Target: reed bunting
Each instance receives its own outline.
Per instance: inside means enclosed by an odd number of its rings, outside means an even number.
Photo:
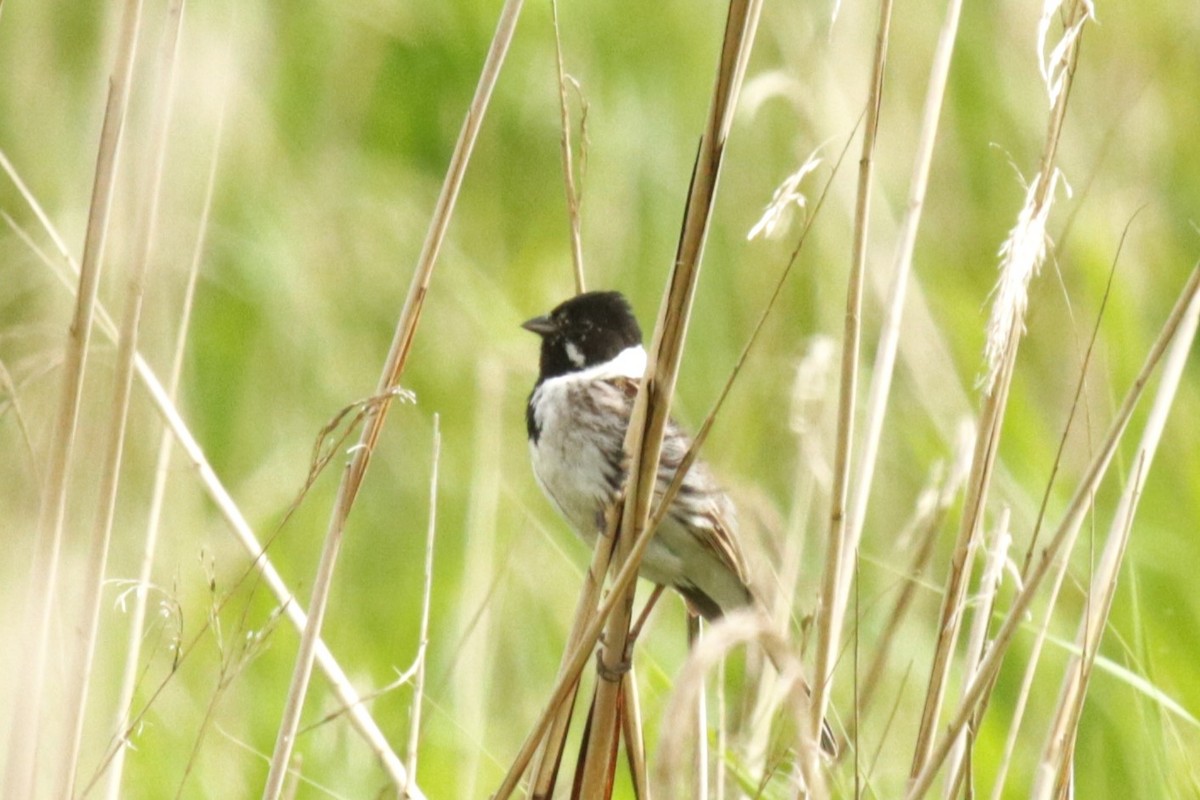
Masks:
[[[539,375],[527,405],[526,420],[534,473],[543,490],[581,537],[592,546],[603,527],[605,510],[622,493],[627,472],[624,438],[647,358],[640,328],[626,299],[618,292],[588,292],[565,301],[547,315],[528,320],[522,327],[542,337]],[[740,608],[760,607],[749,586],[746,565],[738,543],[734,506],[702,462],[693,462],[665,518],[649,543],[640,566],[640,575],[657,584],[672,587],[682,595],[690,611],[711,621]],[[662,498],[692,441],[671,421],[665,432],[655,488],[655,502]],[[825,753],[835,757],[837,749],[831,728],[823,721],[819,744]]]
[[[541,336],[540,372],[527,406],[526,419],[534,473],[542,489],[584,541],[593,546],[604,525],[604,512],[623,489],[628,468],[624,440],[639,382],[647,365],[641,330],[626,299],[618,292],[587,292],[565,301],[547,315],[528,320],[522,327]],[[711,621],[735,609],[755,605],[738,542],[734,507],[705,465],[696,460],[688,472],[665,518],[646,549],[639,575],[657,584],[673,587],[684,597],[690,611]],[[663,496],[691,442],[671,421],[665,431],[655,490],[656,503]]]

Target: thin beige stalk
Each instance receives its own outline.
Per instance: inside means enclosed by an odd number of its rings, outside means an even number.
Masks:
[[[996,593],[1003,575],[1003,571],[1012,539],[1009,530],[1011,511],[1006,505],[1001,512],[991,547],[988,551],[980,581],[964,660],[964,674],[969,678],[974,676],[985,647],[988,628],[992,615]],[[961,781],[971,779],[964,767],[969,764],[967,735],[963,732],[956,740],[949,757],[947,779],[943,795],[946,800],[951,800],[957,793]]]
[[[938,639],[910,774],[914,779],[925,767],[939,720],[961,621],[960,611],[970,574],[962,569],[966,552],[975,543],[983,517],[1010,380],[1023,328],[1028,283],[1045,256],[1045,222],[1051,209],[1058,180],[1056,156],[1065,117],[1073,70],[1066,71],[1064,90],[1055,94],[1039,168],[1017,222],[1001,249],[1001,275],[991,318],[985,356],[988,366],[984,380],[985,398],[980,417],[980,444],[978,468],[974,470],[944,594],[938,629]],[[1062,54],[1063,63],[1073,64],[1079,43],[1076,36]],[[1083,3],[1074,4],[1072,20],[1085,13]]]
[[[1042,762],[1034,792],[1035,798],[1052,796],[1049,778],[1058,776],[1058,786],[1062,785],[1061,775],[1069,763],[1063,755],[1071,751],[1087,686],[1111,608],[1125,551],[1141,495],[1195,339],[1200,317],[1200,292],[1193,299],[1167,354],[1162,377],[1134,458],[1137,467],[1119,500],[1100,560],[1092,579],[1084,616],[1080,622],[1075,643],[1079,653],[1071,657],[1065,671],[1056,714],[1043,751]]]
[[[817,765],[816,742],[804,734],[809,708],[809,688],[803,676],[803,667],[790,649],[785,639],[773,631],[771,620],[757,610],[741,610],[728,615],[712,626],[703,640],[694,647],[675,684],[663,716],[673,722],[662,729],[654,774],[656,790],[661,798],[677,797],[679,778],[688,774],[683,764],[686,754],[695,750],[689,735],[698,724],[698,697],[702,697],[708,674],[717,668],[728,653],[737,647],[754,644],[761,648],[780,672],[782,690],[778,695],[790,710],[801,738],[799,757],[801,776],[809,798],[823,798],[829,796],[823,777]],[[694,797],[695,785],[690,783],[687,796]]]
[[[429,638],[429,621],[433,579],[433,558],[436,527],[436,518],[441,439],[438,414],[434,413],[433,420],[432,463],[430,481],[429,509],[424,566],[424,582],[418,651],[412,701],[410,711],[410,724],[406,766],[408,781],[403,794],[408,795],[408,785],[416,786],[418,750]]]
[[[623,694],[622,733],[632,783],[636,800],[650,800],[650,795],[641,708],[635,668],[631,665],[628,680],[622,681],[622,690]]]
[[[620,529],[616,540],[614,564],[620,568],[630,556],[631,546],[646,526],[655,486],[663,436],[668,418],[724,152],[740,86],[761,12],[761,0],[731,0],[713,96],[688,196],[680,242],[648,354],[647,369],[635,400],[625,444],[631,460]],[[601,655],[591,738],[585,758],[582,791],[583,800],[606,800],[611,785],[613,744],[617,731],[619,682],[603,678],[619,671],[630,656],[627,639],[632,615],[633,587],[624,593],[617,612],[610,617]]]
[[[396,328],[394,338],[383,369],[376,394],[383,394],[397,387],[411,348],[435,265],[489,101],[513,35],[523,0],[506,0],[470,107],[466,115]],[[302,636],[263,796],[267,800],[277,800],[290,758],[312,670],[315,650],[327,605],[334,569],[348,517],[364,477],[391,404],[385,400],[368,420],[340,483],[314,582],[308,620]]]
[[[118,698],[115,730],[124,732],[129,720],[129,713],[136,685],[151,582],[174,442],[174,437],[164,427],[156,460],[155,476],[147,522],[128,638],[125,650],[126,656]],[[185,286],[167,390],[169,400],[175,401],[181,377],[197,282],[213,201],[220,148],[224,130],[225,106],[223,101],[217,124],[196,240]],[[110,800],[119,800],[126,750],[123,745],[116,752],[108,770],[105,795]],[[178,0],[181,13],[183,0]],[[172,84],[172,96],[176,87]]]
[[[1015,357],[1019,327],[1014,327],[1010,331],[1011,345],[1007,351],[1008,355],[991,391],[985,396],[978,423],[970,473],[967,482],[963,509],[938,618],[938,638],[931,666],[929,683],[910,775],[915,776],[927,761],[942,704],[961,623],[971,563],[983,520],[986,499],[992,476]]]
[[[708,715],[705,680],[701,680],[695,692],[695,715],[696,724],[694,746],[694,758],[695,782],[692,796],[699,800],[709,800],[708,769],[709,758],[708,747]],[[689,615],[687,627],[689,653],[698,646],[702,638],[701,623],[698,617]]]
[[[288,588],[266,554],[245,517],[216,474],[195,437],[187,426],[171,398],[144,357],[139,354],[135,357],[136,372],[152,403],[180,445],[199,481],[236,538],[250,556],[253,567],[259,571],[287,618],[297,630],[303,631],[307,618],[303,608]],[[370,714],[362,705],[360,697],[341,667],[323,642],[318,642],[316,657],[318,666],[328,679],[341,704],[349,709],[351,723],[364,739],[398,789],[403,787],[405,780],[403,764]],[[12,166],[0,152],[0,164],[17,186],[69,267],[78,275],[79,270],[61,237]],[[94,315],[99,328],[111,341],[116,341],[118,330],[103,305],[97,302]],[[42,260],[69,292],[77,287],[57,263]],[[131,731],[128,727],[117,735],[117,746],[122,746]],[[101,764],[102,771],[115,754],[111,748]]]
[[[570,227],[570,242],[576,293],[580,294],[586,291],[584,273],[580,216],[581,196],[575,185],[575,168],[571,142],[570,117],[567,88],[568,79],[565,73],[557,0],[551,0],[551,7],[555,46],[557,87],[559,100],[561,133],[560,144],[566,201]],[[583,130],[581,122],[581,148],[585,146]],[[583,114],[586,119],[586,105]]]
[[[128,269],[124,312],[118,342],[106,451],[101,466],[100,489],[86,572],[82,587],[81,624],[82,640],[67,689],[67,724],[72,736],[61,767],[65,776],[65,798],[74,797],[99,625],[103,585],[115,514],[133,381],[134,365],[145,289],[150,268],[165,166],[170,122],[172,114],[177,61],[176,57],[183,16],[182,0],[170,9],[164,46],[158,66],[158,74],[163,77],[154,106],[150,155],[153,165],[143,192],[147,203],[137,233],[138,253]]]
[[[873,179],[873,157],[878,129],[893,0],[881,0],[859,168],[851,264],[844,322],[837,427],[826,556],[820,599],[816,612],[817,644],[810,726],[810,734],[820,737],[831,688],[836,655],[839,649],[849,583],[841,580],[846,563],[853,564],[857,559],[857,549],[848,541],[846,516],[848,499],[860,352],[862,303]]]
[[[11,797],[37,797],[37,755],[50,631],[58,588],[58,572],[69,494],[70,474],[93,319],[108,229],[131,83],[141,12],[141,0],[126,0],[102,125],[75,309],[65,345],[62,384],[46,479],[43,487],[25,618],[36,624],[33,647],[28,649],[23,674],[27,676],[14,700],[6,764],[5,795]]]
[[[945,17],[934,53],[924,104],[905,213],[897,241],[887,307],[879,335],[866,406],[866,416],[858,466],[853,488],[854,493],[847,516],[847,552],[856,553],[862,536],[899,344],[901,324],[917,236],[920,224],[950,65],[955,45],[962,4],[961,0],[948,0]],[[844,604],[854,559],[844,558],[838,596]]]
[[[1042,622],[1036,631],[1030,648],[1020,689],[1009,720],[1005,747],[994,779],[992,800],[1000,800],[1010,764],[1018,742],[1025,711],[1031,694],[1041,653],[1050,631],[1058,598],[1069,566],[1068,559],[1061,559],[1055,570]],[[1087,384],[1088,369],[1099,335],[1100,327],[1111,291],[1117,263],[1114,259],[1089,342],[1084,354],[1070,411],[1058,446],[1050,476],[1037,516],[1024,559],[1021,576],[1027,575],[1032,561],[1054,480]],[[1119,254],[1129,229],[1127,225],[1117,249]]]
[[[1022,589],[1017,594],[1005,620],[995,637],[974,678],[970,680],[959,707],[922,768],[915,776],[906,797],[911,800],[924,796],[956,737],[973,715],[980,700],[998,673],[1005,654],[1036,593],[1056,559],[1067,554],[1074,542],[1078,530],[1149,379],[1175,335],[1200,289],[1200,265],[1196,266],[1181,292],[1142,368],[1117,412],[1108,434],[1092,460],[1072,499],[1054,536],[1040,551]]]

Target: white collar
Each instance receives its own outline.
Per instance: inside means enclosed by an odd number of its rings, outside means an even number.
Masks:
[[[638,344],[624,349],[610,360],[583,370],[568,373],[548,379],[546,383],[561,381],[573,381],[602,380],[614,378],[627,378],[640,380],[644,375],[647,363],[647,355],[642,345]]]

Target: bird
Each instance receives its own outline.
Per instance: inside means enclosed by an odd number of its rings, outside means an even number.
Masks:
[[[521,327],[541,337],[539,373],[526,407],[526,426],[534,474],[544,493],[586,543],[593,547],[605,524],[605,512],[621,495],[629,468],[623,445],[637,391],[648,362],[640,328],[627,298],[617,291],[591,291],[567,299],[545,315],[526,320]],[[671,587],[683,597],[690,613],[712,622],[743,608],[766,613],[750,582],[746,561],[739,545],[735,506],[703,462],[697,459],[687,472],[669,510],[647,546],[638,574],[658,585]],[[656,477],[654,504],[660,502],[693,441],[672,419],[666,425]],[[831,758],[837,755],[836,739],[827,721],[821,721],[820,749]]]
[[[586,544],[593,545],[604,526],[604,512],[621,495],[629,467],[623,441],[647,358],[640,327],[627,299],[617,291],[591,291],[571,297],[547,314],[527,320],[521,327],[541,337],[539,372],[525,412],[534,475],[546,495]],[[653,583],[674,588],[684,599],[690,612],[712,622],[735,610],[756,605],[738,538],[735,507],[706,465],[697,459],[687,472],[669,510],[645,551],[639,574]],[[675,422],[667,422],[655,486],[655,505],[663,497],[692,441]]]

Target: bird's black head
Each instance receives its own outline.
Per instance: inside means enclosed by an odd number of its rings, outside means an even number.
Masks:
[[[583,293],[563,302],[547,315],[528,320],[522,327],[542,337],[539,381],[582,370],[609,361],[627,348],[642,344],[642,334],[628,302],[618,291]]]

